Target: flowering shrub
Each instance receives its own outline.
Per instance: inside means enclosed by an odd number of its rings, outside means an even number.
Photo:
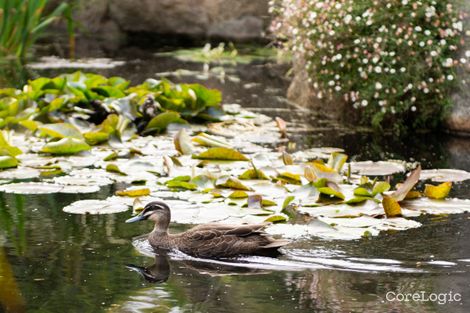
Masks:
[[[455,71],[457,66],[467,63],[470,51],[466,52],[465,58],[458,60],[454,58],[461,41],[463,31],[462,14],[447,0],[423,0],[419,1],[397,0],[278,0],[271,2],[271,10],[279,17],[274,20],[272,29],[281,39],[285,39],[285,49],[292,51],[294,55],[305,60],[309,78],[319,99],[341,97],[355,108],[362,110],[364,118],[374,126],[383,126],[386,121],[413,127],[436,127],[450,104],[450,91],[455,85]]]

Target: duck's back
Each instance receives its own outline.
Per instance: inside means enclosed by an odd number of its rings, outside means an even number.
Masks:
[[[177,249],[187,254],[199,257],[212,258],[232,257],[238,255],[244,255],[269,254],[276,251],[280,247],[288,243],[286,240],[277,240],[271,237],[263,231],[264,225],[239,225],[205,224],[193,228],[181,234],[175,235],[170,235],[170,241],[173,248]]]

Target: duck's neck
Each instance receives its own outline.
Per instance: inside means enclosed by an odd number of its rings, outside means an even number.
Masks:
[[[151,232],[157,236],[167,236],[168,234],[168,230],[170,222],[170,217],[168,216],[161,216],[155,221],[155,225],[153,231]]]

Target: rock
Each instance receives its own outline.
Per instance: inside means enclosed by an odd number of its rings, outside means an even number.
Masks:
[[[237,41],[258,40],[262,39],[269,23],[268,0],[240,0],[234,1],[226,0],[96,0],[78,0],[74,15],[80,27],[78,31],[84,35],[96,36],[117,43],[129,33],[143,33],[169,35],[182,35],[194,38],[214,38]],[[61,2],[53,0],[51,7]]]

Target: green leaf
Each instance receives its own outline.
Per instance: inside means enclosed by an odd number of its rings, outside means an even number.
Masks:
[[[246,180],[256,179],[265,180],[269,180],[269,178],[262,170],[256,169],[248,169],[240,175],[238,177],[239,179]]]
[[[0,156],[0,167],[1,169],[17,167],[18,165],[18,161],[15,157],[11,156]]]
[[[156,133],[160,133],[164,131],[168,126],[168,125],[172,123],[187,124],[187,123],[188,122],[181,118],[179,113],[170,111],[165,112],[161,113],[150,120],[150,121],[145,128],[143,133],[145,134]]]
[[[180,188],[188,190],[195,190],[199,187],[195,184],[190,182],[183,181],[179,181],[171,180],[173,181],[169,181],[165,184],[170,188]]]
[[[391,187],[389,183],[382,181],[375,183],[373,188],[372,191],[372,195],[374,196],[378,194],[381,194],[389,190]]]
[[[268,217],[264,220],[264,222],[279,223],[283,223],[287,221],[288,219],[285,215],[275,214]]]
[[[251,191],[252,189],[244,185],[241,181],[236,178],[235,177],[226,175],[227,176],[221,176],[221,177],[217,179],[216,184],[215,182],[216,187],[222,187],[240,190]]]
[[[331,198],[337,198],[343,200],[345,199],[345,197],[341,192],[336,190],[331,187],[320,187],[322,188],[318,188],[318,190],[321,194],[329,196]]]
[[[100,144],[109,140],[109,134],[104,132],[98,131],[91,131],[93,132],[88,132],[83,134],[84,137],[86,142],[90,145],[96,145]]]
[[[235,191],[228,196],[231,199],[237,199],[248,198],[248,194],[244,191],[239,190]]]
[[[200,133],[192,139],[192,141],[202,146],[213,147],[218,147],[231,148],[231,144],[226,141],[220,138],[204,133]]]
[[[116,193],[114,193],[118,196],[129,197],[135,197],[146,196],[150,195],[150,189],[148,188],[144,188],[140,189],[129,189],[116,191]]]
[[[39,152],[46,153],[62,155],[69,154],[74,154],[83,151],[90,150],[90,146],[83,140],[78,139],[69,137],[65,137],[58,141],[51,142],[42,147],[41,151]]]
[[[106,171],[109,172],[118,174],[123,176],[127,176],[127,174],[121,171],[117,165],[112,163],[106,166]]]
[[[14,157],[23,153],[22,152],[19,148],[11,145],[7,140],[3,131],[0,131],[0,155],[5,155]]]
[[[47,135],[53,138],[62,138],[69,137],[79,139],[83,139],[83,137],[80,131],[73,125],[69,123],[56,123],[52,124],[45,124],[38,126],[38,130],[40,131],[41,135]]]
[[[246,156],[239,152],[233,149],[225,148],[221,147],[217,147],[215,148],[211,148],[203,152],[198,155],[193,155],[193,158],[200,159],[218,160],[237,161],[249,161],[249,160]]]

